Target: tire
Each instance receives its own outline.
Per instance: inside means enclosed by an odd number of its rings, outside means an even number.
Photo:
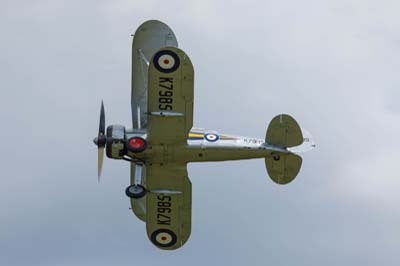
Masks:
[[[140,185],[131,185],[126,188],[125,192],[128,197],[136,199],[142,198],[146,194],[146,190],[144,186]]]

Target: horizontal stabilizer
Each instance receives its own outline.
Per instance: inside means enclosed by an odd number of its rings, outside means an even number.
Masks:
[[[273,118],[270,123],[267,130],[266,137],[266,142],[273,145],[284,148],[290,147],[297,146],[303,143],[303,137],[302,132],[298,124],[294,118],[288,115],[284,114],[280,114]]]
[[[302,163],[302,159],[300,156],[293,153],[286,154],[284,153],[276,153],[271,157],[265,158],[265,162],[268,174],[272,180],[276,183],[281,184],[287,184],[294,180],[300,170]]]

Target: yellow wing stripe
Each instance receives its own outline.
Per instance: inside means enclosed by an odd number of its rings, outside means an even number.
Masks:
[[[204,137],[204,134],[198,133],[189,133],[189,137]]]

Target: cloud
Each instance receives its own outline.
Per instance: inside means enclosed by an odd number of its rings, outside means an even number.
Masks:
[[[372,148],[367,157],[362,156],[357,160],[352,160],[341,169],[342,171],[338,173],[336,187],[338,193],[345,197],[345,200],[350,200],[354,199],[365,202],[373,208],[383,208],[388,209],[395,208],[400,200],[398,189],[400,186],[400,181],[398,175],[400,168],[397,162],[398,160],[398,152],[376,151],[376,153]]]

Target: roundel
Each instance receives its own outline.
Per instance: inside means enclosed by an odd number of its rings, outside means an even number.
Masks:
[[[217,134],[213,133],[208,133],[206,134],[205,135],[205,139],[210,142],[216,142],[219,138],[219,136]]]
[[[159,229],[155,231],[154,231],[151,236],[151,240],[156,246],[165,247],[170,247],[174,245],[177,241],[177,237],[175,233],[173,231],[166,229]]]
[[[163,50],[156,53],[153,58],[153,63],[155,67],[159,72],[166,73],[171,73],[177,70],[180,64],[180,60],[177,54],[174,52],[170,50]]]

